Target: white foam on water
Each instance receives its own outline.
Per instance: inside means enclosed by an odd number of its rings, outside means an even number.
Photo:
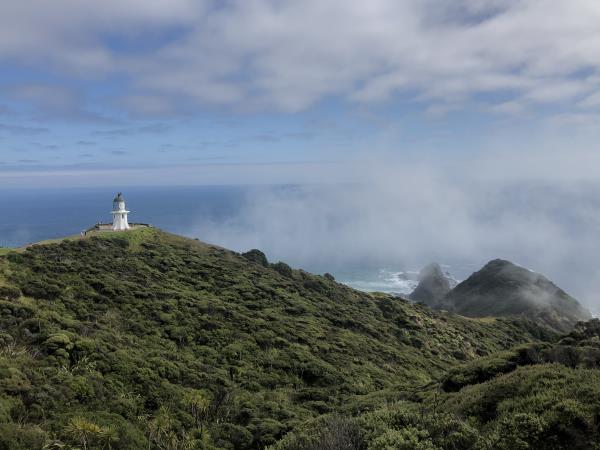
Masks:
[[[409,294],[415,289],[418,284],[418,272],[414,271],[398,271],[387,269],[382,269],[373,274],[365,274],[359,279],[342,279],[341,282],[355,289],[370,292],[380,292],[391,293],[405,296]]]
[[[383,292],[403,296],[405,297],[412,293],[419,283],[418,279],[419,271],[408,270],[406,271],[400,271],[386,268],[375,272],[349,276],[348,275],[340,277],[340,282],[349,286],[355,289],[367,292]],[[452,276],[448,270],[448,266],[442,266],[444,269],[444,274],[448,279],[452,288],[458,284],[459,280]]]

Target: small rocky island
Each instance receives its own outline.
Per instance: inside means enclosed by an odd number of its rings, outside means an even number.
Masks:
[[[420,271],[418,279],[419,283],[415,290],[410,294],[409,298],[415,301],[424,303],[429,306],[436,306],[451,289],[450,281],[444,273],[438,263],[431,263]]]

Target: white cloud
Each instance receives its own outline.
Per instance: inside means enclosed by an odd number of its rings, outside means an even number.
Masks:
[[[68,89],[57,86],[52,86],[36,84],[17,84],[5,90],[9,97],[19,100],[26,100],[41,110],[53,112],[60,112],[69,111],[75,109],[79,103],[76,94]]]
[[[578,105],[584,108],[596,108],[600,106],[600,91],[596,91],[584,99]]]
[[[203,2],[191,0],[133,0],[129,1],[109,0],[98,2],[83,2],[75,0],[58,0],[50,2],[42,0],[25,0],[17,2],[1,2],[0,7],[0,58],[12,61],[21,61],[30,66],[50,65],[59,70],[67,72],[77,71],[89,76],[96,72],[109,73],[117,70],[115,53],[106,42],[105,38],[110,35],[114,36],[131,37],[162,27],[184,25],[192,21],[201,14]]]
[[[453,164],[415,164],[406,162],[362,163],[346,167],[346,176],[355,183],[306,186],[265,190],[252,193],[242,211],[228,222],[211,223],[199,218],[199,223],[187,230],[187,234],[241,251],[253,248],[263,249],[271,260],[284,260],[291,264],[313,270],[328,271],[389,267],[417,270],[432,259],[453,265],[453,270],[468,267],[468,271],[454,274],[465,277],[492,258],[503,258],[515,261],[545,274],[596,310],[600,310],[596,293],[599,287],[600,242],[597,238],[600,221],[600,212],[597,157],[579,158],[569,167],[570,154],[539,152],[528,161],[521,161],[516,150],[504,158],[481,157],[468,162],[458,161]],[[595,167],[578,178],[556,176],[575,167],[587,165]]]
[[[594,0],[544,0],[522,1],[496,0],[462,0],[455,3],[437,0],[374,0],[367,2],[308,0],[302,2],[265,0],[211,1],[174,0],[81,2],[72,0],[28,0],[3,3],[0,7],[0,59],[36,66],[41,65],[86,78],[114,74],[128,76],[135,91],[136,105],[156,110],[160,96],[165,96],[164,104],[177,104],[179,99],[202,104],[227,104],[239,108],[262,108],[289,111],[303,110],[332,95],[360,103],[384,100],[397,92],[411,93],[428,104],[462,101],[480,93],[504,92],[509,98],[487,100],[491,103],[524,100],[529,107],[548,102],[572,102],[600,88],[600,83],[591,75],[600,68],[600,3]],[[131,47],[115,45],[115,39],[145,44]],[[154,100],[145,103],[140,100],[145,94]]]

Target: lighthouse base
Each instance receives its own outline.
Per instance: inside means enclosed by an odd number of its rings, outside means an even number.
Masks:
[[[128,228],[120,230],[115,230],[112,223],[97,223],[83,232],[84,235],[91,232],[117,232],[128,231],[137,229],[142,228],[152,227],[152,225],[143,223],[134,223],[128,224]]]

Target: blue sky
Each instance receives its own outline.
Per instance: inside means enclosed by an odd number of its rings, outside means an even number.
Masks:
[[[600,6],[597,1],[517,0],[374,0],[369,2],[253,0],[237,1],[182,0],[144,0],[95,2],[25,0],[0,5],[0,177],[7,185],[40,184],[154,183],[156,170],[164,170],[161,183],[201,183],[323,181],[344,170],[345,165],[373,159],[418,162],[467,160],[505,152],[509,157],[551,151],[559,159],[578,145],[577,151],[595,151],[600,105]],[[324,168],[316,176],[314,165]]]

